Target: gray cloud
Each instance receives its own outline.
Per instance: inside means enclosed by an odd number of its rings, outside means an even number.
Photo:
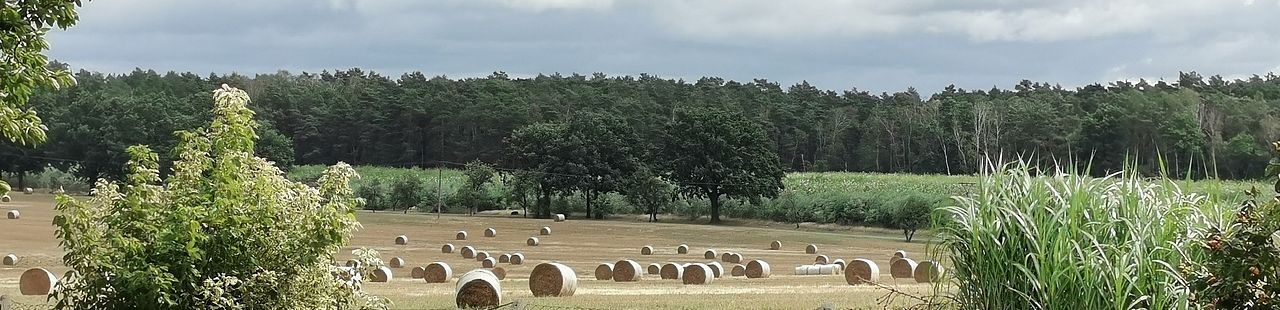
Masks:
[[[89,2],[81,11],[81,23],[72,29],[51,34],[51,56],[79,68],[122,73],[137,67],[161,70],[229,73],[330,70],[357,67],[390,75],[411,71],[455,77],[480,76],[499,70],[518,76],[548,73],[654,74],[691,80],[706,75],[738,80],[766,78],[788,84],[806,80],[823,88],[895,91],[912,85],[927,93],[952,83],[969,89],[1011,85],[1024,78],[1072,86],[1121,79],[1175,79],[1178,70],[1241,77],[1280,69],[1280,29],[1267,22],[1280,11],[1280,0],[1083,0],[1079,1],[949,0],[888,1],[866,0],[801,1],[655,0],[488,0],[484,1],[338,0],[184,1],[162,0],[114,0]]]

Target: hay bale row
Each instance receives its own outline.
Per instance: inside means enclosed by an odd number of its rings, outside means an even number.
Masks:
[[[468,235],[466,231],[458,231],[456,234],[455,239],[458,240],[466,240]]]
[[[404,235],[400,235],[395,238],[394,243],[397,245],[407,245],[408,239],[408,237]]]
[[[704,253],[704,259],[716,259],[717,257],[717,252],[714,250],[706,250]]]
[[[551,228],[545,226],[541,228],[539,234],[542,235],[551,235]]]
[[[492,228],[488,228],[484,230],[484,235],[485,237],[489,237],[491,238],[496,237],[496,229]]]
[[[566,297],[571,296],[575,293],[577,286],[577,279],[576,274],[572,269],[565,265],[558,263],[543,263],[536,266],[530,274],[529,285],[531,291],[534,297]]]
[[[646,273],[650,275],[658,275],[661,271],[661,269],[662,265],[656,263],[652,263],[647,266],[646,270],[647,272]]]
[[[706,264],[696,263],[694,264],[690,264],[684,267],[682,278],[683,284],[690,285],[704,285],[712,283],[715,277],[713,268]]]
[[[21,295],[48,295],[52,292],[58,281],[56,276],[51,272],[42,268],[33,268],[27,270],[21,274],[19,283]]]
[[[685,266],[681,264],[675,263],[666,263],[661,267],[659,275],[661,279],[672,280],[677,280],[682,278],[683,272]]]
[[[847,267],[844,271],[844,277],[847,283],[851,285],[856,285],[873,283],[879,281],[880,273],[878,265],[873,261],[866,259],[854,259],[849,262]]]
[[[899,278],[914,278],[914,271],[917,267],[917,262],[909,258],[898,258],[891,262],[890,271],[891,277],[896,279]]]
[[[641,251],[641,255],[652,255],[654,254],[654,250],[653,246],[645,245],[647,246],[642,247],[640,253]]]
[[[521,253],[514,253],[516,254],[512,254],[509,263],[515,265],[522,265],[525,259],[524,255]]]
[[[803,265],[796,267],[795,272],[796,275],[834,275],[840,272],[839,266],[837,265],[821,264],[823,265]]]
[[[554,221],[557,222],[563,222],[566,220],[566,216],[563,214],[556,214],[554,217]]]
[[[461,254],[463,258],[468,258],[468,259],[477,257],[476,256],[476,250],[471,246],[465,246],[460,249]]]
[[[782,246],[782,245],[781,241],[774,240],[770,245],[770,250],[781,250]]]
[[[18,210],[11,210],[7,212],[7,218],[10,219],[20,219],[20,214]]]
[[[813,244],[810,244],[806,246],[805,251],[806,254],[817,254],[818,250],[817,246]]]
[[[688,254],[689,250],[689,248],[686,244],[682,244],[678,246],[677,245],[676,252],[679,254]]]
[[[423,278],[426,283],[447,283],[452,277],[453,272],[451,268],[446,262],[434,262],[429,264],[423,268]]]
[[[614,265],[611,263],[603,263],[598,265],[595,271],[595,276],[596,280],[609,280],[613,278],[613,273]]]
[[[768,263],[762,260],[756,259],[747,263],[746,268],[746,274],[745,274],[747,278],[769,278],[771,273],[770,267]]]
[[[18,261],[18,257],[14,254],[11,253],[3,257],[3,265],[10,265],[8,266],[16,265]]]
[[[613,268],[612,277],[615,282],[636,282],[641,280],[643,272],[642,271],[642,266],[637,262],[633,260],[620,260],[615,263]]]
[[[389,261],[388,265],[392,268],[403,268],[405,265],[405,260],[399,257],[394,257]]]
[[[372,275],[371,282],[388,282],[392,280],[393,276],[391,269],[386,266],[381,266],[373,270]]]
[[[945,272],[945,268],[933,261],[929,260],[925,260],[918,263],[913,273],[913,277],[917,283],[931,283],[940,281]]]
[[[442,252],[447,254],[449,253],[453,253],[455,249],[454,245],[445,243],[441,248]]]
[[[502,294],[500,282],[496,275],[492,271],[481,269],[477,269],[466,273],[459,278],[456,288],[455,301],[458,308],[477,308],[484,307],[486,308],[495,307],[501,304]]]

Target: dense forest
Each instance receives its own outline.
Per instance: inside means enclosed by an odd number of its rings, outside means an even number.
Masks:
[[[78,71],[75,87],[36,92],[30,102],[48,127],[48,142],[34,148],[0,144],[0,171],[14,173],[37,170],[49,165],[72,170],[85,179],[122,176],[126,146],[143,143],[155,149],[172,149],[175,131],[193,128],[210,118],[210,90],[223,83],[248,90],[260,123],[258,152],[282,165],[327,164],[342,161],[357,165],[434,166],[478,160],[503,166],[504,142],[514,131],[530,124],[564,121],[584,113],[615,116],[643,146],[661,145],[665,128],[685,107],[713,108],[760,125],[770,142],[768,146],[787,171],[844,171],[961,174],[974,173],[984,156],[1033,158],[1034,164],[1046,168],[1057,162],[1090,163],[1094,175],[1117,171],[1130,159],[1147,174],[1158,174],[1160,165],[1179,176],[1235,178],[1258,178],[1269,155],[1266,144],[1280,135],[1280,77],[1271,74],[1236,81],[1183,72],[1175,83],[1119,81],[1070,89],[1044,82],[1023,81],[1008,89],[971,90],[949,87],[929,96],[911,88],[897,92],[876,94],[856,89],[837,91],[820,89],[805,83],[787,86],[761,79],[743,83],[709,76],[692,82],[650,76],[542,75],[532,78],[512,78],[499,71],[483,78],[452,79],[415,72],[395,78],[360,70],[294,74],[283,72],[252,76],[158,72],[140,69],[123,75]],[[172,155],[161,154],[162,163]]]

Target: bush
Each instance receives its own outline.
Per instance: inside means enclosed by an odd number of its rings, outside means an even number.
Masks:
[[[887,208],[888,223],[887,227],[902,230],[905,238],[907,242],[911,242],[915,234],[918,229],[928,227],[931,215],[937,202],[926,198],[922,195],[917,193],[909,193],[894,201],[894,203]]]
[[[225,86],[216,93],[215,117],[210,129],[179,133],[180,142],[173,153],[178,154],[171,177],[160,179],[156,154],[142,145],[130,147],[126,178],[121,185],[100,180],[95,184],[98,195],[86,202],[64,195],[57,196],[56,234],[65,253],[62,262],[72,270],[60,281],[52,297],[58,309],[200,309],[204,308],[315,309],[387,308],[386,300],[363,293],[359,281],[345,282],[334,276],[333,253],[349,241],[352,232],[359,226],[352,209],[359,204],[347,182],[357,176],[351,167],[341,162],[323,172],[318,189],[286,180],[282,172],[262,158],[254,157],[254,125],[245,92]]]
[[[366,182],[358,187],[355,194],[362,199],[361,205],[363,209],[376,211],[379,210],[385,210],[389,208],[386,191],[378,179],[374,179]]]
[[[386,197],[387,203],[392,210],[401,209],[405,210],[423,205],[425,192],[420,179],[413,177],[401,177],[392,184],[391,189]]]

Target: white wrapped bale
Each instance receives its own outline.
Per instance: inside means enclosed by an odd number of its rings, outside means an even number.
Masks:
[[[457,283],[455,298],[456,306],[460,308],[478,308],[482,307],[489,308],[501,305],[502,297],[502,293],[500,281],[494,273],[488,270],[478,269],[466,273],[460,277]]]

